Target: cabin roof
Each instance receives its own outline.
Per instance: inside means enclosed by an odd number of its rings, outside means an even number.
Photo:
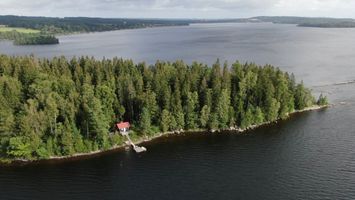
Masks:
[[[119,130],[120,129],[129,128],[130,127],[130,123],[128,122],[119,122],[121,123],[117,123],[116,126]]]

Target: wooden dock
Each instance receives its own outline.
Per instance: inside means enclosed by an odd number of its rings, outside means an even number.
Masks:
[[[130,138],[128,134],[126,136],[130,144],[130,146],[131,144],[136,153],[139,153],[147,151],[147,149],[145,147],[141,146],[141,147],[134,144]]]

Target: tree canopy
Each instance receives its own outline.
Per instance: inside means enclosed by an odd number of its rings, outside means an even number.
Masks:
[[[6,40],[12,40],[15,45],[35,45],[54,44],[59,44],[59,41],[55,36],[47,34],[41,33],[21,33],[17,31],[13,30],[15,31],[0,32],[0,41],[1,39]]]
[[[297,84],[293,76],[269,65],[259,66],[252,63],[234,63],[230,66],[226,64],[222,65],[217,61],[212,67],[196,62],[189,65],[182,61],[170,62],[157,61],[155,65],[148,65],[118,58],[98,60],[87,57],[74,58],[69,60],[64,57],[49,59],[41,59],[34,57],[12,57],[0,54],[0,155],[4,157],[32,159],[66,155],[108,148],[114,145],[121,144],[123,140],[119,136],[109,133],[114,131],[114,123],[121,121],[129,121],[136,136],[150,135],[163,131],[187,130],[199,128],[206,129],[221,129],[229,127],[245,127],[283,118],[289,113],[316,104],[310,90],[301,83]],[[318,103],[325,104],[327,100],[322,96]]]

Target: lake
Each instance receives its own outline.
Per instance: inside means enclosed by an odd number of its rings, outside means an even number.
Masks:
[[[115,56],[153,63],[158,59],[171,61],[181,59],[189,63],[196,61],[212,64],[217,58],[230,63],[236,60],[275,65],[286,71],[293,72],[298,80],[302,80],[314,90],[314,94],[324,93],[329,97],[334,106],[328,109],[294,115],[290,119],[254,130],[242,135],[230,133],[203,133],[165,137],[146,144],[148,151],[142,154],[136,154],[131,151],[114,151],[101,156],[74,161],[54,162],[22,166],[0,167],[0,199],[271,199],[355,199],[355,84],[338,84],[355,81],[355,29],[329,29],[297,27],[292,25],[263,24],[199,24],[183,27],[166,27],[61,36],[60,45],[38,46],[14,46],[9,42],[0,42],[0,53],[12,55],[26,55],[33,54],[41,57],[90,55],[99,58],[111,58]]]

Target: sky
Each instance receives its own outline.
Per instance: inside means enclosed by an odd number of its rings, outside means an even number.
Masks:
[[[238,18],[258,16],[295,16],[355,18],[355,0],[0,0],[0,15],[44,16],[57,17],[76,16],[99,17],[124,18]]]

